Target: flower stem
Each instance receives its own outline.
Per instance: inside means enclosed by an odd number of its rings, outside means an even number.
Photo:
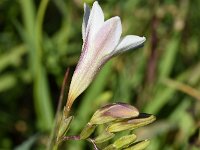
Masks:
[[[63,99],[64,95],[64,93],[66,86],[67,81],[69,73],[69,69],[68,67],[64,77],[62,84],[61,91],[59,98],[59,100],[56,113],[54,122],[54,126],[51,132],[51,133],[48,145],[47,146],[47,150],[48,150],[52,149],[50,148],[53,147],[53,150],[55,149],[56,150],[58,146],[56,143],[56,139],[55,136],[58,136],[54,134],[58,133],[58,124],[59,126],[58,122],[59,123],[58,119],[59,117],[59,113],[61,109]]]

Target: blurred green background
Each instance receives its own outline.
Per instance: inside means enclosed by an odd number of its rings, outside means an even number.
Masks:
[[[137,107],[142,112],[154,114],[157,118],[156,122],[140,129],[136,130],[139,139],[150,138],[151,142],[148,150],[194,150],[200,148],[199,130],[200,126],[200,30],[200,0],[150,0],[146,1],[136,0],[98,0],[105,14],[106,19],[117,15],[121,17],[124,35],[129,34],[144,36],[147,38],[144,47],[119,56],[113,59],[107,63],[89,88],[78,98],[73,107],[73,112],[76,116],[70,129],[70,134],[75,135],[79,133],[81,129],[87,122],[96,109],[107,103],[120,101],[129,103]],[[82,43],[81,28],[83,13],[83,1],[77,0],[1,0],[0,3],[0,149],[5,150],[14,149],[18,150],[39,149],[44,149],[48,139],[48,136],[52,127],[62,82],[67,67],[70,67],[70,79],[74,70],[80,55]],[[90,149],[85,142],[68,142],[65,149],[72,150]],[[93,2],[92,0],[84,0],[91,6]]]

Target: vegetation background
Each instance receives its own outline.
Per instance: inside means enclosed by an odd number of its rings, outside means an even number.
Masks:
[[[70,129],[70,134],[78,134],[82,128],[87,122],[96,109],[105,104],[119,101],[129,103],[137,107],[140,111],[153,114],[157,117],[157,121],[151,125],[136,130],[139,139],[150,138],[151,142],[148,150],[194,150],[200,148],[199,130],[200,126],[200,12],[200,0],[150,0],[146,1],[136,0],[98,0],[107,18],[117,15],[121,17],[124,35],[129,34],[144,36],[147,38],[144,47],[119,56],[113,59],[107,63],[90,87],[80,96],[73,107],[73,112],[76,116]],[[81,28],[83,13],[83,1],[77,0],[1,0],[0,3],[0,149],[5,150],[14,149],[18,150],[39,149],[44,149],[48,139],[48,135],[52,127],[62,82],[67,67],[70,67],[70,79],[80,55],[82,43]],[[84,142],[69,142],[66,146],[68,150],[88,149],[88,145]],[[91,6],[93,0],[84,0]]]

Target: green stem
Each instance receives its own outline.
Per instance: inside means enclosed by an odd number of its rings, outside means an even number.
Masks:
[[[57,150],[58,149],[58,145],[57,142],[54,146],[53,144],[53,150]]]
[[[58,121],[59,117],[59,113],[61,109],[62,104],[64,96],[64,93],[66,89],[66,86],[69,73],[69,67],[66,72],[62,83],[61,92],[59,98],[59,100],[56,113],[54,122],[54,126],[51,132],[51,133],[48,145],[47,146],[47,150],[51,150],[50,149],[54,142],[55,144],[56,142],[57,141],[53,141],[57,139],[55,137],[56,135],[54,134],[58,133],[58,127],[59,119]]]

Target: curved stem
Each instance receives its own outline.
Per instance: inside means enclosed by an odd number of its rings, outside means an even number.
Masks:
[[[94,140],[90,138],[87,140],[92,143],[94,148],[94,150],[99,150]]]
[[[50,147],[54,144],[52,143],[57,143],[55,142],[54,142],[54,138],[56,141],[55,136],[56,132],[59,132],[57,131],[58,129],[58,123],[59,113],[61,109],[63,99],[64,95],[64,93],[68,77],[69,73],[69,69],[68,67],[64,77],[62,84],[61,91],[59,98],[57,109],[54,122],[54,126],[51,132],[51,133],[48,145],[47,146],[47,150],[50,150]]]
[[[74,135],[76,136],[65,136],[61,139],[62,141],[73,140],[80,140],[80,136],[78,135]]]

